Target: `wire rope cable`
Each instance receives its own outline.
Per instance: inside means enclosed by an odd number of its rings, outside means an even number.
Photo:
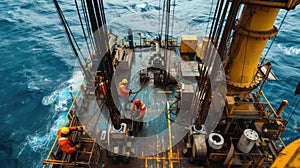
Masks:
[[[292,109],[288,117],[287,122],[289,122],[289,121],[295,113],[295,112],[297,108],[300,103],[300,96],[298,95],[295,101]]]
[[[78,15],[82,30],[85,40],[89,54],[91,60],[92,60],[91,55],[92,54],[89,47],[87,38],[83,24],[79,9],[78,5],[77,0],[75,0],[75,3]]]
[[[215,0],[212,0],[211,3],[210,10],[208,18],[208,21],[205,33],[206,35],[207,33],[210,21],[210,18],[212,13],[212,9],[214,1]]]
[[[174,32],[174,28],[175,16],[175,9],[176,3],[175,5],[176,1],[177,0],[174,0],[173,7],[173,13],[172,24],[171,33],[171,37],[173,37],[174,33],[173,35]],[[172,40],[172,38],[170,39]],[[172,42],[173,41],[171,41],[171,42]]]

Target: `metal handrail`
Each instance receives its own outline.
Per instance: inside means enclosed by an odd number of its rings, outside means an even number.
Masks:
[[[81,90],[79,88],[73,100],[72,99],[72,103],[69,109],[65,119],[63,122],[62,127],[64,127],[66,122],[67,122],[67,118],[68,120],[67,116],[72,113],[70,112],[73,110],[74,104],[75,103],[77,98],[79,95],[80,92],[81,94]],[[49,160],[50,156],[51,158],[51,153],[52,153],[57,143],[58,138],[56,135],[56,138],[53,144],[47,157],[45,160]],[[42,167],[44,168],[47,166],[45,165]]]
[[[261,93],[264,98],[268,104],[272,112],[275,116],[277,119],[278,117],[278,116],[272,105],[271,105],[269,101],[263,92],[263,90]],[[268,118],[270,116],[269,114]]]
[[[263,92],[263,90],[261,93],[265,100],[268,104],[273,114],[274,114],[277,119],[278,117],[278,115],[271,104],[270,103],[269,101]],[[280,136],[279,140],[283,146],[283,147],[287,147],[286,146],[281,137]],[[269,114],[268,118],[270,116]]]

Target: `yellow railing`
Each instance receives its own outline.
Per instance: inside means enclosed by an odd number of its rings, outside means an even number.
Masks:
[[[73,97],[72,103],[69,109],[65,119],[63,122],[62,127],[64,127],[67,121],[69,115],[71,114],[72,116],[71,122],[73,121],[74,117],[75,116],[71,113],[75,112],[73,110],[73,108],[75,104],[76,100],[81,92],[81,91],[79,88],[75,96],[76,97]],[[53,144],[47,157],[45,160],[49,160],[51,156],[52,153],[53,155],[53,151],[55,147],[57,144],[58,137],[56,135],[56,138]],[[43,165],[43,168],[46,168],[47,165]],[[71,124],[73,123],[68,123]],[[51,167],[53,166],[52,164]]]
[[[272,113],[273,113],[276,118],[278,118],[278,116],[276,112],[271,104],[263,92],[261,92],[262,95],[270,108]],[[272,114],[268,115],[268,118],[270,115]]]
[[[280,117],[278,115],[269,101],[263,92],[262,90],[261,93],[268,105],[269,106],[272,113],[270,114],[268,116],[269,119],[269,116],[273,113],[276,118]],[[287,147],[286,146],[281,137],[280,136],[279,140],[283,146],[283,147]]]

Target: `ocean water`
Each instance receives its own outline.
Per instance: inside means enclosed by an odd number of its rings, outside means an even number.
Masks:
[[[58,130],[61,126],[62,122],[70,104],[70,87],[77,88],[82,78],[76,60],[70,47],[52,1],[19,0],[13,1],[3,0],[0,4],[0,53],[1,57],[0,66],[1,77],[0,86],[0,125],[0,160],[2,168],[20,167],[25,168],[42,167],[42,161],[47,155]],[[290,11],[266,59],[272,62],[274,71],[280,80],[266,83],[264,91],[274,107],[278,107],[282,99],[287,99],[290,105],[284,110],[283,118],[288,116],[295,102],[294,90],[300,78],[300,33],[299,24],[300,12],[299,7],[295,10]],[[136,1],[114,0],[110,1],[104,0],[108,27],[121,36],[126,34],[129,26],[134,30],[148,32],[157,33],[159,29],[158,22],[160,6],[157,1],[150,1],[142,0]],[[207,32],[207,25],[212,21],[211,2],[203,0],[177,0],[175,5],[171,5],[173,10],[175,6],[175,23],[173,33],[176,37],[188,32],[200,36]],[[288,143],[295,139],[300,137],[300,133],[295,130],[300,118],[299,106],[290,121],[287,129],[284,133],[284,141]],[[77,19],[72,17],[75,11],[74,1],[59,1],[75,33],[80,34],[80,27],[75,25]],[[279,25],[285,13],[283,9],[274,25]]]

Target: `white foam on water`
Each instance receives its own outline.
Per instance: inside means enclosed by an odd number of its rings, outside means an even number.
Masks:
[[[43,161],[47,156],[49,152],[53,142],[56,137],[57,131],[61,127],[67,113],[68,112],[63,112],[53,123],[49,122],[47,126],[49,131],[36,132],[36,133],[29,135],[26,137],[26,141],[19,146],[19,150],[17,158],[19,158],[24,151],[25,150],[29,148],[34,152],[38,153],[39,156],[40,154],[40,158],[38,162],[35,162],[31,164],[31,166],[36,167],[40,167],[40,166]]]
[[[42,149],[44,149],[48,155],[49,148],[47,148],[48,145],[52,143],[56,136],[57,132],[57,130],[61,128],[62,126],[63,121],[65,120],[66,112],[64,112],[52,123],[48,123],[47,127],[51,129],[47,132],[34,133],[33,135],[28,135],[26,138],[27,143],[31,149],[35,152],[39,152]]]
[[[17,157],[18,159],[25,150],[29,148],[33,151],[37,153],[41,156],[39,163],[34,163],[33,166],[35,167],[39,167],[48,154],[56,136],[57,132],[62,126],[63,122],[65,119],[69,108],[71,96],[70,95],[70,87],[76,88],[72,90],[75,95],[79,87],[83,78],[83,77],[80,71],[74,71],[73,76],[67,81],[61,84],[58,89],[53,92],[49,95],[44,97],[42,101],[42,105],[53,105],[53,109],[52,107],[49,112],[54,113],[46,120],[48,121],[46,130],[41,130],[27,136],[25,141],[18,146],[19,151]]]
[[[140,9],[147,7],[149,5],[147,3],[143,3],[141,4],[137,4],[136,7],[138,8],[142,8]]]
[[[72,87],[75,92],[75,94],[80,85],[83,78],[82,73],[79,71],[75,71],[73,74],[72,78],[65,82],[56,90],[49,95],[44,97],[43,96],[42,103],[44,105],[48,105],[52,104],[56,101],[58,101],[59,102],[55,104],[57,110],[61,109],[62,105],[64,104],[66,100],[70,98],[70,87]],[[63,102],[60,102],[61,101]]]
[[[292,46],[294,47],[286,47],[281,44],[276,45],[278,46],[278,47],[284,54],[289,55],[299,55],[300,53],[300,48],[299,48]]]
[[[29,82],[27,87],[29,88],[27,89],[34,90],[40,90],[40,88],[35,85],[37,84],[33,81],[31,81]]]

